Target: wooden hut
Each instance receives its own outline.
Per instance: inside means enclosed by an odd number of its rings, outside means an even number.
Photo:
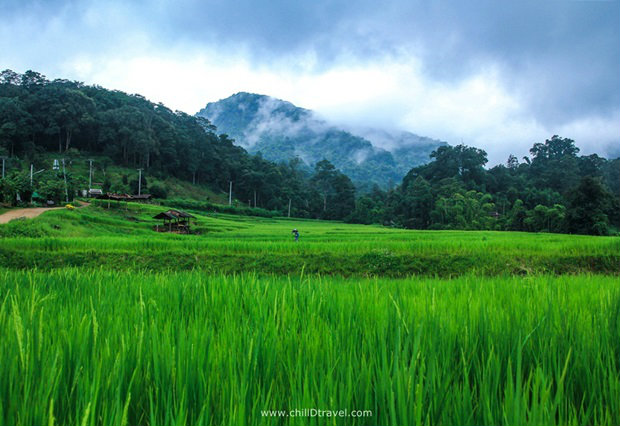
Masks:
[[[195,216],[185,212],[171,209],[160,213],[152,218],[163,220],[163,226],[156,225],[155,230],[158,232],[172,232],[190,234],[191,219]]]

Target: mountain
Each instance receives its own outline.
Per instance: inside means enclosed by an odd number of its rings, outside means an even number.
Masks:
[[[279,162],[297,157],[310,167],[322,159],[327,159],[348,176],[360,187],[369,187],[375,183],[384,188],[399,182],[411,168],[428,162],[430,153],[445,142],[422,137],[406,132],[392,132],[375,129],[343,129],[320,119],[310,110],[298,107],[289,102],[262,95],[241,92],[222,100],[208,104],[195,115],[207,118],[221,131],[228,135],[251,153],[260,153],[268,160]]]

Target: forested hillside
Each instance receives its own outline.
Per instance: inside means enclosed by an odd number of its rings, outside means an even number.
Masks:
[[[154,104],[143,97],[66,80],[49,81],[40,73],[28,71],[22,75],[6,69],[0,75],[0,155],[6,157],[9,168],[0,188],[5,203],[14,203],[18,192],[22,200],[29,200],[33,191],[42,188],[57,198],[64,192],[64,184],[58,172],[48,171],[35,177],[35,188],[30,184],[29,165],[33,163],[36,169],[42,168],[53,151],[60,157],[76,157],[82,153],[102,155],[110,159],[110,163],[133,168],[144,168],[144,176],[164,177],[173,176],[190,182],[205,184],[215,190],[227,192],[232,181],[234,198],[245,205],[286,212],[290,203],[292,216],[342,219],[353,210],[354,202],[354,188],[350,180],[326,162],[317,165],[315,172],[302,169],[298,161],[276,164],[257,156],[250,155],[225,135],[217,133],[217,129],[206,119],[171,110],[161,104]],[[120,192],[134,192],[129,181],[110,189]],[[77,177],[68,173],[70,192],[80,187]]]
[[[359,223],[377,223],[398,227],[421,229],[477,229],[572,233],[605,235],[618,232],[620,225],[620,159],[608,160],[595,155],[579,156],[579,149],[573,140],[557,136],[533,145],[529,156],[520,160],[511,155],[506,164],[486,169],[487,155],[483,150],[466,146],[439,146],[431,154],[429,163],[411,169],[397,187],[386,192],[377,186],[356,199],[354,183],[328,160],[319,160],[311,170],[298,159],[275,163],[256,155],[250,155],[203,117],[196,117],[155,104],[140,96],[64,80],[49,81],[39,73],[31,71],[21,74],[6,70],[0,73],[0,156],[4,158],[4,177],[0,179],[0,202],[9,205],[30,202],[35,191],[42,200],[62,201],[88,185],[88,176],[70,164],[95,157],[100,168],[107,171],[104,190],[135,193],[138,181],[112,176],[115,170],[143,169],[143,192],[151,191],[159,198],[165,197],[165,188],[153,183],[168,177],[203,186],[221,194],[226,194],[232,181],[235,204],[272,210],[279,214],[300,217],[343,220]],[[49,168],[51,155],[68,160],[67,170]]]
[[[399,182],[411,168],[429,162],[429,153],[446,143],[405,132],[392,133],[374,129],[344,129],[318,118],[312,111],[298,107],[288,102],[263,95],[241,92],[222,100],[208,104],[196,115],[209,119],[219,130],[228,134],[241,146],[253,153],[260,153],[267,159],[278,162],[285,162],[297,157],[301,159],[307,167],[313,167],[317,162],[326,159],[352,179],[358,188],[365,192],[375,184],[386,190]],[[389,147],[390,151],[381,147]]]

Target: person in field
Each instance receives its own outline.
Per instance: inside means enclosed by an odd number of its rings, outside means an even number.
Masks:
[[[292,230],[292,234],[293,232],[295,242],[298,242],[299,238],[299,232],[296,228]]]

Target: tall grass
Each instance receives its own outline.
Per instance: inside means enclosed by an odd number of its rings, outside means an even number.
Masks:
[[[163,424],[504,424],[508,425],[573,424],[620,425],[620,290],[617,277],[589,276],[553,277],[549,276],[405,280],[327,278],[315,276],[206,275],[200,272],[149,274],[63,268],[48,272],[0,270],[0,425],[67,424],[94,425]],[[261,416],[261,410],[288,410],[305,408],[372,410],[373,416],[361,418],[302,418]]]

